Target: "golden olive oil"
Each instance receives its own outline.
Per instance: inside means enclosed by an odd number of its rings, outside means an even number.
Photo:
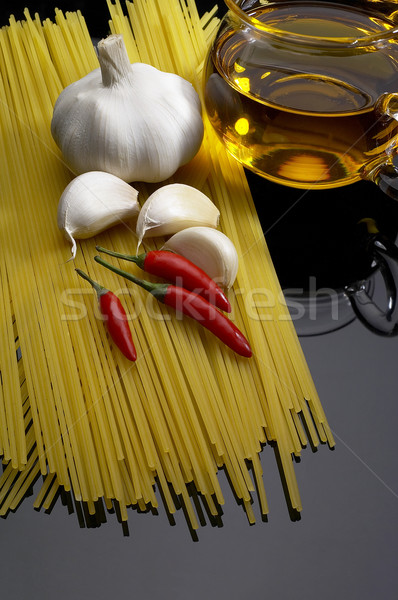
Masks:
[[[206,110],[212,124],[229,151],[248,168],[276,182],[303,188],[322,188],[343,185],[358,180],[363,166],[377,163],[385,152],[394,146],[398,128],[395,120],[382,114],[378,101],[384,93],[398,92],[398,45],[394,38],[371,44],[352,44],[352,40],[386,32],[393,25],[382,17],[342,5],[320,2],[285,3],[274,9],[261,6],[252,9],[250,14],[264,27],[272,27],[284,31],[286,35],[270,36],[244,23],[238,24],[235,18],[225,21],[209,55],[206,76],[205,96]],[[292,35],[318,36],[311,44],[290,40]],[[337,44],[326,43],[324,38],[334,38]]]

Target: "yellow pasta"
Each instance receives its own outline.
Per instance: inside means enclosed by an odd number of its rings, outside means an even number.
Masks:
[[[285,304],[242,168],[225,153],[205,119],[205,139],[199,154],[171,179],[194,185],[210,196],[221,211],[221,229],[235,242],[240,258],[238,278],[231,295],[233,318],[251,342],[254,356],[249,360],[236,356],[196,323],[185,320],[92,261],[98,243],[120,252],[130,252],[135,242],[130,231],[120,226],[79,244],[75,263],[69,262],[69,247],[56,227],[56,207],[61,193],[72,177],[52,139],[50,129],[53,104],[64,87],[98,66],[90,35],[80,12],[64,14],[56,9],[54,22],[25,14],[23,23],[11,18],[9,25],[0,29],[0,161],[3,166],[2,253],[0,260],[0,309],[2,314],[0,342],[0,451],[6,466],[0,480],[0,515],[16,508],[41,473],[43,479],[33,506],[49,509],[60,491],[70,493],[76,503],[83,502],[88,515],[117,506],[122,520],[127,520],[130,505],[141,510],[158,505],[157,485],[168,513],[174,513],[181,501],[192,529],[200,526],[189,491],[194,487],[213,516],[217,516],[224,500],[218,477],[219,468],[225,467],[234,492],[246,510],[249,523],[254,522],[253,495],[257,487],[260,510],[265,515],[268,509],[260,458],[265,443],[276,444],[292,508],[302,510],[292,457],[299,456],[309,437],[312,445],[334,441]],[[111,31],[123,34],[131,62],[140,60],[189,79],[201,94],[201,73],[208,46],[218,24],[214,10],[200,18],[193,0],[134,0],[125,6],[108,1]],[[99,318],[94,296],[78,279],[73,268],[80,267],[109,289],[119,292],[128,314],[139,357],[133,365],[114,349]],[[263,308],[258,297],[265,292],[275,301]],[[153,187],[140,184],[142,202]],[[17,335],[23,359],[14,350]]]

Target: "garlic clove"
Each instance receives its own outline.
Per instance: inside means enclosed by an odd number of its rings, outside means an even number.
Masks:
[[[238,255],[235,247],[232,241],[223,233],[216,229],[198,226],[185,229],[172,236],[164,245],[161,249],[173,251],[184,256],[203,270],[222,287],[226,289],[231,288],[236,278],[238,267]]]
[[[220,213],[212,201],[204,193],[193,187],[185,184],[175,183],[163,186],[150,195],[142,207],[137,220],[136,232],[138,239],[138,249],[144,237],[150,237],[170,235],[187,228],[198,225],[206,226],[215,229],[218,225]]]
[[[76,254],[76,239],[83,239],[91,237],[112,226],[130,219],[135,219],[139,212],[138,191],[121,179],[111,174],[98,171],[91,171],[78,176],[67,185],[59,200],[57,218],[58,226],[72,245],[72,259]]]

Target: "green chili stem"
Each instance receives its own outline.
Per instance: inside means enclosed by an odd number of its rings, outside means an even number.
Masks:
[[[101,246],[96,246],[96,251],[107,254],[114,257],[136,263],[140,268],[143,268],[146,256],[146,252],[139,255],[129,255],[109,250]]]
[[[95,281],[90,278],[86,273],[81,270],[76,268],[75,270],[80,277],[81,277],[90,283],[95,290],[98,296],[100,296],[108,292],[108,290],[104,287],[99,284]]]
[[[149,282],[149,281],[138,278],[132,274],[112,265],[104,260],[99,256],[95,256],[94,259],[95,261],[106,268],[119,275],[140,286],[153,295],[160,301],[162,301],[167,292],[169,284]]]

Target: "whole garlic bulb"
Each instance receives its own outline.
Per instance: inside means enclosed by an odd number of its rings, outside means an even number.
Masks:
[[[66,187],[59,200],[57,216],[58,227],[72,244],[72,259],[76,254],[76,239],[83,239],[91,237],[112,226],[130,219],[135,219],[139,213],[138,192],[130,185],[114,175],[103,172],[87,172],[73,179]]]
[[[160,182],[174,174],[178,168],[192,159],[199,149],[203,136],[203,124],[199,96],[189,82],[177,75],[160,71],[149,65],[141,63],[130,64],[122,35],[110,35],[98,43],[98,56],[100,67],[64,89],[55,103],[51,127],[53,137],[59,147],[68,166],[76,174],[96,170],[109,172],[128,182],[138,181]]]
[[[224,289],[230,289],[236,278],[239,264],[237,251],[232,241],[220,230],[201,226],[185,228],[174,234],[164,245],[161,249],[173,251],[184,256],[203,270]]]

